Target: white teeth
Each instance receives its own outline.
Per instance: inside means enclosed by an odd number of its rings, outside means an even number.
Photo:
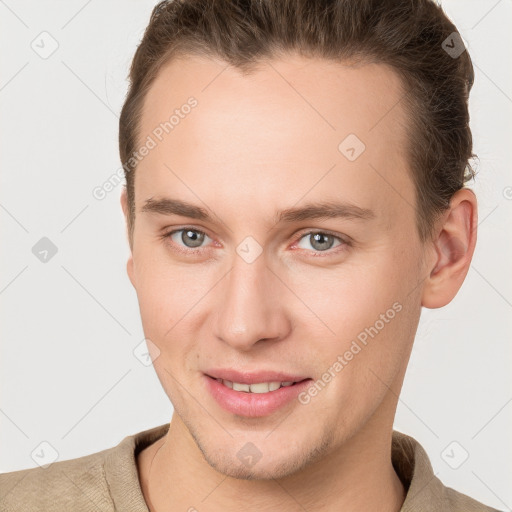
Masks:
[[[249,392],[250,390],[250,385],[246,384],[242,384],[234,382],[233,383],[233,389],[236,391],[242,391]]]
[[[217,381],[223,383],[227,387],[236,391],[248,392],[253,393],[265,393],[278,390],[281,387],[285,387],[293,385],[295,383],[293,381],[287,382],[268,382],[262,383],[246,384],[238,383],[218,378]]]
[[[269,391],[274,391],[280,388],[281,387],[281,383],[279,382],[270,382],[268,385]],[[252,385],[251,386],[252,388]]]
[[[253,393],[265,393],[269,391],[269,384],[267,383],[253,383],[255,384],[250,384],[250,392]],[[276,384],[278,385],[277,390],[279,387],[279,383]]]

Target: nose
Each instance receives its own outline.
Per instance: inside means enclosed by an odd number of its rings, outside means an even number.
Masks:
[[[220,288],[215,308],[216,314],[215,330],[214,334],[220,339],[237,350],[248,351],[259,341],[279,340],[284,338],[289,334],[291,327],[290,315],[287,314],[286,301],[286,287],[273,270],[268,267],[265,259],[262,255],[252,263],[248,263],[236,255],[232,268],[223,281]]]

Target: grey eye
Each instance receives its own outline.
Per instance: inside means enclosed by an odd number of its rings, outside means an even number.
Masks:
[[[191,229],[183,228],[184,229],[177,230],[173,232],[169,235],[173,242],[177,243],[181,243],[185,245],[185,247],[192,248],[196,248],[201,246],[205,238],[209,238],[206,234],[200,231]]]
[[[339,238],[329,234],[320,232],[313,233],[308,233],[301,237],[301,241],[304,239],[309,240],[311,247],[317,251],[323,252],[332,248],[333,244],[336,239],[340,240]],[[301,246],[299,241],[299,247],[309,249],[308,247]]]

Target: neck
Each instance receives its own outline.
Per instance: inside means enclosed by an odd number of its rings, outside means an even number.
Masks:
[[[391,460],[391,447],[392,425],[385,429],[370,420],[366,426],[337,449],[332,451],[303,470],[281,479],[259,480],[236,479],[218,472],[208,464],[188,430],[178,415],[174,414],[167,434],[140,453],[138,459],[141,484],[144,496],[151,512],[168,512],[199,509],[206,504],[211,512],[226,512],[239,511],[241,507],[247,511],[296,510],[298,506],[311,512],[354,511],[378,509],[384,512],[399,512],[405,497],[404,488],[393,468]]]

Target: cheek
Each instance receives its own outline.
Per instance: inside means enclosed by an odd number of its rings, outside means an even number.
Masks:
[[[176,273],[171,270],[145,251],[139,251],[134,257],[135,264],[134,268],[137,286],[136,291],[143,325],[147,338],[152,336],[160,340],[162,336],[162,329],[168,330],[173,319],[179,313],[178,292],[182,285],[176,277]]]
[[[168,313],[173,310],[173,306],[176,299],[176,289],[179,285],[166,273],[158,273],[157,269],[153,268],[144,271],[139,277],[138,281],[139,285],[137,290],[137,294],[143,320],[154,326],[165,319]]]
[[[315,314],[314,319],[309,311],[299,322],[303,329],[310,332],[306,336],[316,340],[316,357],[323,365],[316,370],[321,373],[334,364],[340,355],[343,359],[341,373],[345,374],[344,379],[366,380],[372,377],[367,368],[373,368],[378,375],[378,369],[383,369],[384,373],[393,372],[406,353],[417,325],[419,311],[417,297],[410,293],[417,278],[413,263],[404,261],[398,266],[394,251],[374,255],[366,265],[355,264],[342,267],[326,276],[319,272],[316,280],[304,280],[295,289]]]
[[[311,309],[325,325],[331,328],[331,337],[347,339],[356,335],[366,327],[374,324],[381,314],[385,314],[393,305],[397,301],[401,302],[403,298],[403,283],[405,276],[399,277],[392,274],[393,263],[388,263],[389,258],[384,255],[379,255],[371,263],[365,264],[354,263],[334,269],[328,273],[323,270],[308,273],[304,272],[301,277],[292,283],[294,291]],[[309,317],[311,312],[306,312]]]
[[[137,294],[142,321],[146,337],[153,338],[157,344],[169,344],[173,338],[179,338],[181,344],[186,338],[186,332],[190,332],[190,322],[198,322],[204,308],[206,293],[213,287],[218,276],[211,268],[199,268],[199,265],[172,264],[169,259],[161,256],[156,257],[143,253],[137,255],[137,263],[135,267],[137,276]]]
[[[169,268],[165,269],[155,266],[147,268],[139,274],[140,278],[137,293],[144,334],[154,345],[154,350],[158,357],[153,358],[153,365],[159,379],[167,393],[179,394],[179,386],[171,376],[185,371],[193,365],[192,355],[196,353],[194,345],[196,337],[190,335],[192,328],[190,322],[196,320],[198,309],[193,309],[200,307],[198,300],[190,290],[198,290],[196,284],[187,278],[187,274],[177,272]],[[174,401],[178,396],[169,396]]]

